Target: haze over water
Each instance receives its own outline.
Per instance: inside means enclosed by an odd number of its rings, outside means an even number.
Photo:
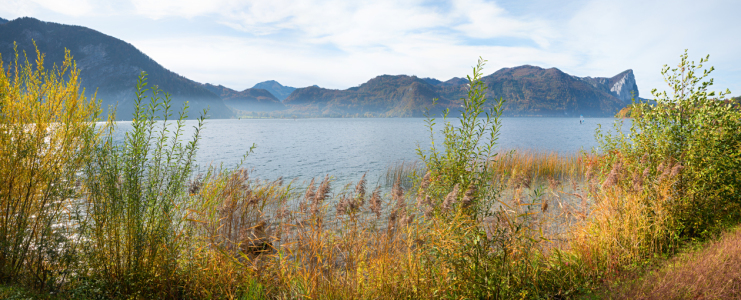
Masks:
[[[207,120],[196,158],[201,170],[205,170],[209,164],[220,165],[229,168],[235,168],[251,145],[255,142],[257,149],[244,160],[243,167],[253,170],[252,175],[263,179],[274,180],[281,176],[288,180],[297,178],[301,181],[328,174],[343,183],[357,180],[367,171],[370,185],[386,173],[388,167],[401,161],[410,162],[419,160],[416,150],[418,143],[425,151],[430,145],[430,133],[423,118],[327,118],[320,119],[243,119]],[[578,118],[502,118],[498,149],[515,149],[543,151],[555,151],[562,154],[574,154],[582,150],[589,151],[598,145],[593,137],[598,124],[602,124],[603,129],[611,129],[615,118],[591,118],[580,124]],[[435,140],[438,147],[443,147],[443,137],[439,132],[442,128],[442,119],[436,119]],[[124,131],[131,129],[129,122],[120,122],[117,140],[121,139]],[[197,121],[187,121],[186,126],[190,135]],[[454,124],[458,124],[458,119],[449,119]],[[624,131],[630,126],[624,125]]]

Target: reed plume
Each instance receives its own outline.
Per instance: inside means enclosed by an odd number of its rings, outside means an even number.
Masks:
[[[679,175],[680,173],[684,168],[680,163],[676,163],[671,170],[670,176],[673,177],[675,177]]]
[[[381,215],[382,206],[380,194],[381,193],[380,186],[377,186],[373,193],[372,194],[370,200],[370,208],[371,212],[375,213],[378,219]]]
[[[620,162],[616,162],[610,172],[605,181],[603,182],[602,187],[603,189],[611,187],[617,184],[620,178],[620,174],[622,170],[622,163]]]
[[[363,206],[365,201],[366,185],[366,174],[364,173],[360,180],[358,182],[355,187],[355,200],[356,198],[358,208],[359,208]]]
[[[461,204],[463,208],[468,208],[472,204],[474,200],[474,196],[477,191],[477,188],[475,184],[471,183],[468,188],[464,194],[464,196],[461,201]]]
[[[420,184],[420,186],[416,199],[417,203],[417,207],[421,207],[423,201],[424,201],[426,193],[426,189],[427,189],[430,183],[430,181],[431,171],[427,171],[425,175],[424,175]]]
[[[444,201],[442,206],[444,210],[449,210],[455,203],[458,195],[459,189],[459,185],[460,184],[456,183],[453,188],[453,190],[449,193],[447,195]]]
[[[307,213],[309,205],[315,197],[315,180],[313,177],[307,188],[303,198],[300,203],[300,208],[302,212]]]
[[[633,190],[636,191],[641,191],[643,187],[643,181],[644,177],[643,174],[640,174],[636,172],[636,173],[633,174],[632,183],[633,181]]]

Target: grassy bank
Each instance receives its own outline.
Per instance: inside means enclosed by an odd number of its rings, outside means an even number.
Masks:
[[[458,119],[427,119],[431,137],[440,129],[444,138],[429,149],[418,149],[420,164],[391,166],[386,177],[390,192],[362,180],[336,189],[328,176],[302,183],[252,178],[246,170],[211,169],[201,175],[191,172],[203,119],[192,137],[183,137],[184,110],[173,118],[168,95],[147,86],[144,73],[137,84],[135,118],[122,143],[113,143],[113,116],[102,126],[92,122],[99,111],[98,102],[80,95],[71,56],[63,69],[48,71],[17,62],[2,76],[2,142],[0,215],[0,294],[5,296],[42,294],[61,299],[135,298],[200,299],[310,299],[570,298],[595,295],[647,268],[657,256],[670,256],[688,242],[706,240],[738,223],[741,134],[739,107],[715,100],[693,70],[701,67],[683,58],[678,70],[663,70],[676,93],[656,95],[657,105],[635,105],[636,114],[630,134],[607,135],[597,131],[601,152],[568,156],[532,151],[496,149],[502,101],[486,101],[481,75],[482,59],[469,77],[469,90]],[[659,288],[638,284],[627,289],[648,295]]]

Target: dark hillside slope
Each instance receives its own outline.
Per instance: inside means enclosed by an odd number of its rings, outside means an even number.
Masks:
[[[503,116],[537,116],[564,117],[584,115],[591,117],[611,117],[629,103],[631,92],[637,96],[637,87],[632,71],[628,70],[610,78],[592,77],[581,78],[567,74],[555,68],[547,69],[528,65],[512,68],[505,68],[482,78],[487,87],[487,96],[492,102],[501,97],[506,99]],[[397,75],[383,75],[374,78],[359,86],[343,90],[333,90],[315,87],[297,89],[283,102],[291,112],[306,113],[317,115],[366,115],[370,113],[377,116],[415,117],[422,116],[426,107],[432,107],[432,99],[437,98],[439,103],[431,112],[436,113],[446,108],[450,108],[453,115],[457,114],[457,109],[468,92],[468,80],[461,78],[453,78],[444,82],[433,78],[419,78],[415,76]]]
[[[209,108],[209,118],[229,118],[233,115],[221,99],[198,83],[170,71],[166,69],[130,44],[86,27],[66,25],[41,21],[31,18],[19,18],[0,25],[0,53],[5,64],[13,57],[13,42],[17,42],[19,54],[25,51],[29,56],[34,55],[33,41],[46,56],[45,67],[50,68],[54,63],[59,64],[63,61],[65,48],[69,49],[80,71],[81,84],[86,90],[86,95],[90,96],[97,90],[98,99],[103,101],[103,108],[117,105],[117,119],[131,119],[136,80],[141,71],[147,71],[149,87],[156,85],[162,90],[171,94],[173,109],[180,109],[185,101],[189,101],[189,114],[191,118],[198,117],[204,108]]]

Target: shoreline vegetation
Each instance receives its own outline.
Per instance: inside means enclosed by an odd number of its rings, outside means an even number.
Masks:
[[[114,114],[104,123],[95,123],[102,109],[94,97],[86,98],[79,86],[75,63],[67,51],[64,64],[49,71],[43,68],[43,55],[37,52],[36,65],[17,57],[6,67],[0,66],[0,276],[0,298],[103,299],[417,299],[661,298],[670,286],[673,298],[740,296],[740,281],[716,282],[698,276],[734,276],[738,270],[728,263],[739,255],[738,232],[724,234],[741,222],[741,113],[737,104],[721,100],[730,92],[711,93],[705,57],[697,65],[682,54],[679,67],[661,69],[672,93],[654,92],[655,102],[634,104],[631,133],[604,134],[601,128],[594,134],[604,152],[570,155],[518,150],[500,151],[496,145],[504,99],[487,99],[482,78],[483,59],[474,67],[458,118],[443,117],[426,119],[433,148],[418,149],[419,163],[390,166],[384,184],[392,187],[387,193],[363,180],[337,188],[329,177],[312,179],[308,184],[253,178],[245,169],[212,169],[197,175],[191,170],[205,119],[200,118],[193,136],[182,136],[187,109],[173,112],[168,94],[147,85],[144,72],[138,80],[133,126],[121,144],[112,142]],[[708,245],[705,250],[684,255],[687,245]],[[436,131],[442,131],[443,140],[433,140]]]

